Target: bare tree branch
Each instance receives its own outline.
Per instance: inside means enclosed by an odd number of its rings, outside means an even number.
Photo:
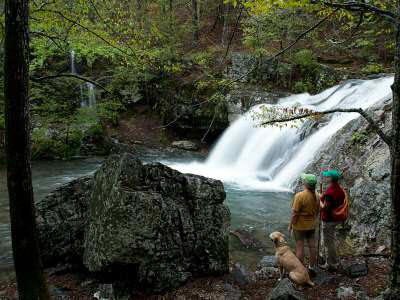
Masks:
[[[225,60],[228,55],[230,48],[231,45],[234,37],[239,26],[240,19],[241,19],[244,8],[241,4],[240,9],[236,22],[234,29],[232,33],[228,44],[227,47],[224,58]]]
[[[283,49],[279,51],[272,56],[267,59],[267,62],[271,62],[273,60],[277,58],[285,53],[297,44],[300,40],[306,36],[311,32],[317,28],[332,16],[338,9],[336,9],[336,10],[319,21],[311,27],[297,36],[295,40],[293,42]],[[237,78],[228,83],[232,84],[241,80],[246,77],[250,74],[254,72],[258,67],[258,63],[257,62],[256,66],[246,73],[238,78]]]
[[[213,125],[216,118],[216,111],[214,111],[213,119],[212,120],[207,130],[203,136],[201,140],[201,143],[205,143],[205,140],[207,136],[211,130]]]
[[[30,32],[32,36],[37,36],[41,37],[46,38],[52,42],[61,50],[65,50],[66,49],[62,47],[61,44],[58,43],[58,41],[61,41],[62,43],[66,43],[66,41],[62,39],[57,36],[50,35],[43,32],[39,32],[33,31],[31,32]]]
[[[394,23],[396,23],[396,18],[397,18],[396,14],[386,10],[383,10],[379,8],[369,4],[357,1],[349,1],[342,3],[323,1],[313,1],[316,3],[320,3],[326,6],[338,9],[344,9],[349,11],[358,12],[368,12],[373,13],[385,18]]]
[[[152,129],[159,129],[166,128],[170,126],[179,120],[184,114],[184,113],[180,114],[177,114],[177,115],[174,120],[173,120],[166,124],[161,126],[155,127]],[[202,105],[211,101],[211,99],[208,99],[201,102],[194,104],[189,107],[193,108],[198,107]],[[176,108],[176,107],[177,106],[173,107]]]
[[[37,7],[33,10],[32,10],[31,14],[37,13],[38,12],[43,11],[43,9],[47,6],[52,4],[56,4],[56,1],[46,1],[42,3],[39,5],[35,2],[37,1],[31,1],[33,2],[35,7]]]
[[[87,27],[83,25],[78,21],[72,19],[66,16],[61,12],[56,10],[47,9],[43,10],[43,11],[59,15],[67,21],[75,25],[92,34],[104,42],[111,47],[119,51],[125,55],[129,55],[129,53],[123,49],[120,48],[114,45],[109,41],[103,37],[99,34]],[[132,55],[135,53],[131,53]]]
[[[392,146],[392,142],[390,137],[382,131],[378,125],[371,117],[367,112],[360,108],[356,109],[335,109],[318,112],[317,111],[306,113],[285,118],[281,118],[269,120],[260,124],[262,126],[272,125],[278,123],[286,123],[292,121],[298,120],[311,117],[315,117],[325,115],[336,113],[357,113],[361,115],[369,124],[374,132],[376,132],[383,141],[390,147]]]
[[[102,85],[99,83],[86,77],[75,74],[69,73],[62,73],[60,74],[54,75],[37,78],[31,78],[31,80],[35,82],[39,82],[49,80],[65,77],[74,78],[87,82],[91,83],[96,86],[102,89],[109,94],[113,94],[111,92]]]
[[[364,12],[360,12],[359,21],[358,21],[356,26],[355,27],[351,32],[350,36],[344,40],[340,41],[326,40],[328,41],[334,45],[337,45],[346,43],[353,39],[357,34],[357,32],[359,28],[363,22],[364,18]]]

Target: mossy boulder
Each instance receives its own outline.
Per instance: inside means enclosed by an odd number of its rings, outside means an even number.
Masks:
[[[130,154],[120,156],[112,156],[95,175],[95,183],[89,210],[89,221],[85,236],[85,250],[83,262],[90,271],[112,275],[128,274],[127,278],[120,279],[132,281],[135,276],[141,287],[146,287],[152,291],[160,291],[178,286],[194,275],[219,274],[228,272],[229,253],[228,248],[228,236],[229,210],[224,206],[225,192],[221,182],[203,177],[183,174],[161,164],[144,165]]]
[[[193,276],[218,275],[229,271],[229,237],[228,230],[230,215],[228,208],[224,205],[225,195],[223,184],[219,181],[195,175],[183,174],[162,164],[142,164],[132,154],[112,155],[94,175],[76,180],[57,189],[38,204],[37,215],[38,227],[43,259],[47,267],[61,263],[77,263],[109,282],[116,282],[153,293],[177,287]]]

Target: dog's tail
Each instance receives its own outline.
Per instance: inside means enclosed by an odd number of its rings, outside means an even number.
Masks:
[[[309,279],[307,283],[309,285],[312,287],[316,286],[315,285],[315,283],[314,283]]]

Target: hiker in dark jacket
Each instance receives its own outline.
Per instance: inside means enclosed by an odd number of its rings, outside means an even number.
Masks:
[[[321,207],[322,234],[324,255],[326,262],[322,267],[323,268],[331,270],[336,270],[339,265],[336,250],[336,242],[335,231],[336,227],[340,222],[336,221],[332,213],[333,209],[340,207],[344,203],[345,197],[345,193],[344,191],[338,182],[340,178],[340,173],[335,170],[329,170],[323,172],[323,176],[327,178],[329,182],[329,186],[325,192],[321,197],[320,205]]]

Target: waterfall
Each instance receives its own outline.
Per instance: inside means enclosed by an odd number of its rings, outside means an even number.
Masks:
[[[85,83],[87,84],[88,94],[88,107],[91,108],[96,108],[96,100],[95,85],[91,83]]]
[[[82,93],[81,107],[91,108],[92,109],[96,109],[96,103],[97,105],[96,98],[96,94],[95,85],[89,82],[86,82],[85,84],[81,86],[81,95]],[[86,94],[85,96],[83,90],[86,90]]]
[[[96,94],[95,85],[91,83],[87,82],[85,84],[81,85],[80,86],[81,101],[80,104],[81,107],[85,107],[93,109],[95,109],[97,104],[96,99]],[[71,49],[70,54],[70,61],[71,67],[70,65],[71,73],[74,74],[78,74],[76,69],[75,62],[75,51]]]
[[[356,113],[336,113],[331,115],[327,121],[319,126],[318,130],[304,137],[310,121],[296,128],[285,127],[281,129],[276,127],[259,128],[253,117],[262,107],[259,105],[252,108],[227,129],[214,147],[206,161],[202,163],[175,164],[170,166],[186,173],[194,173],[222,180],[240,188],[267,190],[273,191],[280,190],[290,191],[301,172],[311,163],[318,154],[320,149],[333,135],[347,124],[360,116]],[[298,106],[317,111],[339,108],[359,108],[366,109],[383,100],[390,98],[392,94],[390,86],[393,82],[393,76],[370,80],[352,80],[331,88],[317,95],[302,94],[280,99],[276,105],[280,108]]]
[[[70,52],[70,61],[71,67],[70,67],[72,75],[73,74],[77,74],[75,63],[75,52],[76,51],[72,50]]]

